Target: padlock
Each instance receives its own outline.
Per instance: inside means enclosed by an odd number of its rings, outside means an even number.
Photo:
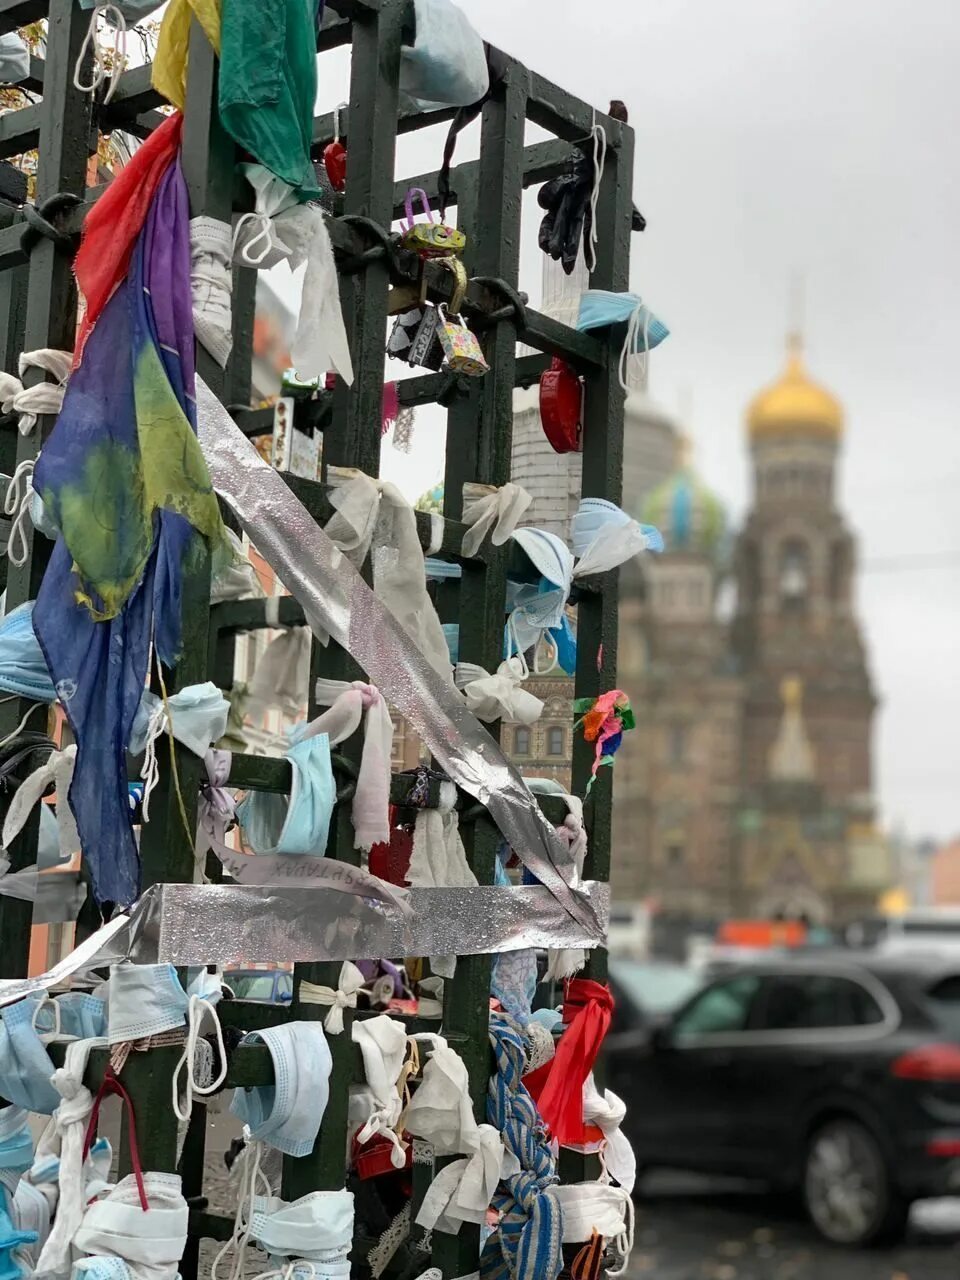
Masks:
[[[347,153],[340,136],[340,111],[348,104],[342,103],[334,109],[334,140],[325,147],[323,154],[323,163],[331,185],[337,193],[342,193],[345,189],[346,181]]]
[[[539,393],[541,422],[545,434],[553,449],[559,453],[579,452],[582,448],[582,382],[567,363],[558,357],[553,357],[550,369],[541,375]]]
[[[434,219],[426,194],[421,188],[412,188],[407,193],[405,203],[406,220],[402,238],[403,247],[414,251],[422,257],[443,257],[462,253],[466,246],[466,238],[461,231]],[[414,212],[414,199],[416,195],[420,197],[421,205],[426,215],[426,222],[416,222]]]
[[[406,358],[409,364],[438,372],[443,364],[445,352],[440,334],[441,320],[438,308],[428,304],[423,309],[423,316]]]
[[[450,315],[442,303],[437,309],[439,317],[439,337],[445,357],[445,367],[452,372],[471,377],[483,377],[489,369],[476,335],[467,327],[459,315]]]

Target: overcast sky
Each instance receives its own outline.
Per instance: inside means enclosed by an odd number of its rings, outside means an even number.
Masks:
[[[560,0],[461,0],[482,35],[598,107],[623,97],[637,132],[636,198],[650,225],[634,241],[632,283],[673,331],[651,360],[651,391],[673,409],[688,395],[697,464],[739,522],[749,493],[743,415],[748,399],[782,368],[792,275],[805,279],[805,330],[809,370],[843,400],[848,416],[840,494],[865,564],[858,596],[882,706],[877,735],[877,790],[886,824],[904,823],[912,835],[959,833],[957,781],[960,729],[960,441],[960,248],[960,157],[958,153],[960,8],[955,0],[922,0],[908,8],[891,0],[608,0],[593,6]],[[438,477],[429,424],[408,464],[387,449],[383,461],[413,497]],[[443,131],[400,139],[400,157],[405,173],[437,167]],[[537,299],[540,268],[533,207],[527,209],[522,283]],[[476,154],[476,125],[462,140],[458,160]]]

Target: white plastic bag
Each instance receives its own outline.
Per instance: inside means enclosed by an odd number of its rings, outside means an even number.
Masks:
[[[447,105],[467,106],[479,101],[489,90],[489,74],[482,40],[462,11],[449,0],[414,0],[416,21],[415,45],[402,48],[400,79],[401,93],[414,108],[425,111]]]

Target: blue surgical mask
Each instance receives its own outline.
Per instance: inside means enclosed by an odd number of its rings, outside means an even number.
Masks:
[[[32,1023],[40,998],[30,997],[0,1010],[0,1091],[13,1105],[50,1116],[62,1099],[50,1082],[55,1069]]]
[[[55,522],[47,516],[43,500],[38,492],[33,491],[31,496],[30,509],[30,518],[34,528],[42,533],[51,541],[56,541],[60,532]]]
[[[54,1040],[105,1038],[107,1032],[107,1016],[105,1001],[84,992],[68,992],[54,998],[45,1000],[38,1005],[34,1017],[34,1026],[44,1043]]]
[[[107,1039],[111,1045],[140,1039],[184,1026],[189,1005],[189,1000],[178,979],[174,966],[169,964],[138,965],[125,962],[111,966],[108,995]]]
[[[23,1173],[30,1168],[33,1161],[33,1142],[25,1109],[11,1105],[0,1109],[0,1188],[4,1187],[12,1194]]]
[[[35,701],[51,703],[56,700],[57,695],[33,626],[34,601],[28,601],[13,610],[0,621],[0,690]]]
[[[202,757],[211,745],[225,734],[230,705],[216,685],[211,682],[201,684],[190,686],[168,697],[167,704],[174,737],[196,755]],[[149,690],[144,690],[135,718],[128,751],[136,756],[145,749],[150,733],[151,722],[163,704],[162,700]]]
[[[669,329],[651,313],[638,295],[627,292],[620,293],[591,289],[582,294],[576,328],[581,331],[593,330],[628,321],[637,313],[636,336],[631,354],[637,354],[655,349],[669,334]]]
[[[574,558],[566,544],[557,534],[531,527],[515,530],[512,538],[521,548],[539,574],[551,584],[564,589],[564,600],[569,594],[574,566]]]
[[[325,734],[318,734],[294,744],[286,754],[292,769],[292,789],[289,797],[259,791],[251,792],[237,808],[237,815],[250,848],[256,854],[325,855],[333,807],[336,799],[336,791],[330,758],[329,737]]]
[[[428,580],[454,580],[462,578],[462,565],[430,557],[425,557],[425,572]]]
[[[611,531],[633,523],[631,517],[614,503],[598,498],[584,498],[571,522],[571,541],[574,553],[578,559],[584,556],[597,539],[606,531]],[[662,552],[664,548],[663,540],[658,530],[652,525],[639,525],[647,539],[647,551]]]
[[[211,972],[205,966],[201,967],[188,967],[187,972],[187,993],[188,997],[196,996],[207,1001],[212,1004],[219,1002],[222,996],[222,974],[219,969],[215,972]]]
[[[459,624],[449,623],[443,623],[442,628],[450,657],[451,663],[455,666],[459,661],[460,628]]]
[[[12,1215],[12,1203],[4,1191],[0,1190],[0,1280],[25,1280],[27,1273],[26,1259],[22,1260],[17,1256],[24,1247],[35,1244],[38,1238],[36,1232],[18,1230],[14,1225]]]
[[[274,1070],[274,1085],[235,1090],[230,1111],[249,1127],[252,1138],[264,1142],[287,1155],[301,1157],[312,1151],[328,1101],[332,1058],[321,1023],[317,1022],[293,1022],[251,1033],[244,1037],[242,1044],[266,1044],[270,1052]]]

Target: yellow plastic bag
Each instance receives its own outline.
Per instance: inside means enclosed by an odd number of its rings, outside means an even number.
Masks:
[[[162,23],[151,77],[153,87],[169,101],[183,111],[185,105],[186,75],[189,38],[192,16],[196,17],[218,56],[220,52],[221,8],[220,0],[171,0]]]

